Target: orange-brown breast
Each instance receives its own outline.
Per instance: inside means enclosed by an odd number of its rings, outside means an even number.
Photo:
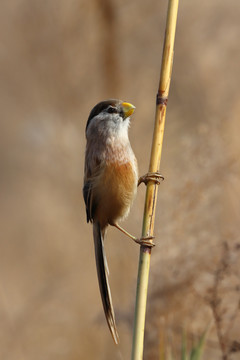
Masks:
[[[128,212],[136,192],[137,178],[137,173],[133,166],[130,162],[123,163],[113,162],[106,164],[101,175],[97,180],[94,188],[94,198],[96,195],[97,202],[96,217],[103,226],[115,223],[120,218],[126,216]]]

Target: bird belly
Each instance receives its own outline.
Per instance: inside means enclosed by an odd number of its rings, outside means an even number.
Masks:
[[[102,173],[96,182],[95,193],[97,201],[96,213],[96,217],[101,225],[105,227],[108,223],[112,225],[121,219],[127,216],[136,192],[137,184],[137,173],[130,162],[120,164],[118,163],[112,163],[106,164]]]

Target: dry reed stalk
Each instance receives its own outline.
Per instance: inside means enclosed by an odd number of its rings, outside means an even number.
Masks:
[[[155,123],[149,169],[149,173],[159,172],[162,149],[166,110],[172,70],[173,53],[178,7],[178,0],[169,0],[168,6],[164,45],[163,50],[161,70],[159,86],[157,96],[155,119]],[[141,360],[143,356],[144,331],[145,325],[145,320],[147,297],[148,283],[150,262],[151,252],[151,248],[142,244],[140,250],[138,273],[134,325],[132,351],[132,360]],[[156,203],[158,188],[156,184],[152,179],[147,184],[142,232],[142,238],[146,237],[153,236]]]

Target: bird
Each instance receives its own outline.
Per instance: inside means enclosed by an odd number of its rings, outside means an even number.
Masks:
[[[86,126],[86,142],[83,195],[86,208],[87,222],[91,222],[93,226],[93,233],[96,265],[99,285],[104,312],[112,336],[115,343],[119,344],[119,336],[117,330],[111,294],[108,277],[109,273],[104,247],[104,241],[108,225],[114,226],[135,241],[140,242],[120,226],[118,223],[127,217],[136,194],[138,182],[138,167],[136,158],[133,151],[129,140],[128,131],[130,123],[130,117],[135,110],[135,106],[130,103],[115,99],[109,99],[101,102],[94,106],[89,115]]]

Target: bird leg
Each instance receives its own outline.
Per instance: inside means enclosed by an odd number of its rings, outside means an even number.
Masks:
[[[156,245],[151,241],[150,240],[154,239],[154,236],[143,237],[139,239],[129,233],[120,226],[119,225],[115,223],[116,224],[111,224],[115,227],[130,238],[135,242],[141,245],[149,247],[153,247]]]

